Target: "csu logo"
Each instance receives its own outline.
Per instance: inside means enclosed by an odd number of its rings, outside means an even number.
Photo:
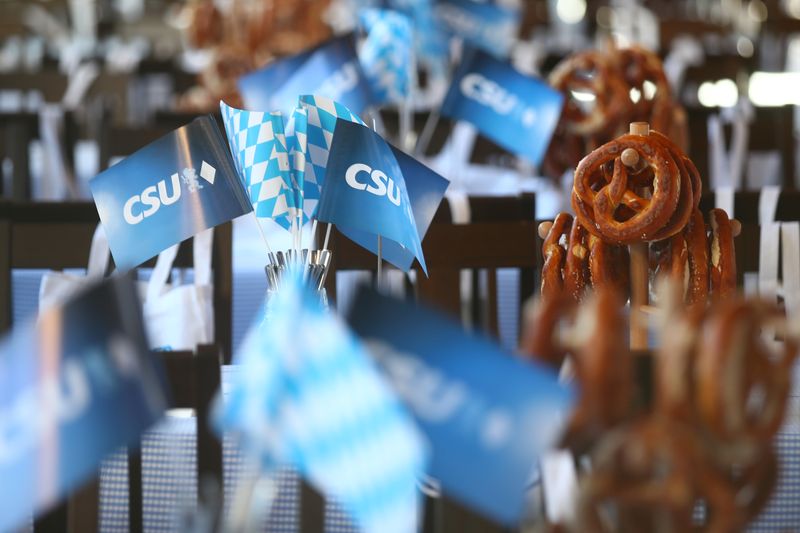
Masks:
[[[400,190],[392,178],[389,178],[382,170],[373,169],[367,165],[362,163],[355,163],[348,168],[345,174],[345,179],[347,184],[354,189],[359,190],[363,190],[377,196],[386,196],[390,202],[399,207],[402,200]],[[362,177],[362,173],[364,179],[369,178],[369,182],[358,181]]]
[[[527,128],[533,127],[536,118],[536,111],[532,108],[526,107],[517,96],[511,93],[494,81],[489,79],[478,73],[470,73],[463,77],[460,84],[461,91],[466,97],[490,108],[499,115],[513,115]]]
[[[168,206],[173,204],[181,198],[181,181],[185,185],[189,193],[195,193],[204,187],[202,183],[198,178],[198,174],[194,168],[185,168],[180,174],[174,173],[170,178],[171,193],[168,189],[167,180],[160,180],[157,185],[150,186],[144,189],[141,194],[130,197],[123,206],[123,217],[128,224],[135,225],[141,222],[146,218],[155,214],[163,205]],[[215,179],[216,169],[206,162],[202,161],[199,174],[200,178],[213,185]]]

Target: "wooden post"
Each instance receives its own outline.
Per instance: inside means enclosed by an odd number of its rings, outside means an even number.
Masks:
[[[648,346],[648,337],[647,316],[642,310],[649,302],[649,273],[648,242],[629,244],[631,297],[630,324],[630,346],[632,350],[646,350]],[[630,134],[645,136],[649,135],[649,124],[645,122],[630,123]],[[626,165],[635,166],[639,158],[623,152],[623,161]]]

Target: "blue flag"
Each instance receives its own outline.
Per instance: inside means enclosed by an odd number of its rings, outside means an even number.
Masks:
[[[239,80],[238,85],[247,109],[254,110],[279,110],[288,117],[295,107],[299,95],[312,94],[326,97],[339,102],[359,114],[372,103],[372,95],[368,84],[360,65],[350,36],[344,36],[329,41],[289,63],[292,68],[286,68],[286,63],[282,62],[277,66],[282,76],[275,75],[271,65],[248,74]]]
[[[211,116],[199,118],[152,143],[92,179],[89,185],[117,267],[122,270],[133,268],[164,250],[202,231],[233,219],[252,210],[245,191],[240,182],[228,146]]]
[[[374,246],[366,246],[371,251],[377,254],[377,236],[394,242],[417,258],[423,270],[427,273],[419,234],[404,177],[399,164],[390,146],[376,133],[365,126],[339,119],[336,123],[326,171],[326,178],[318,208],[317,216],[319,221],[334,223],[343,231],[356,230],[374,235]],[[398,268],[408,269],[408,265],[396,264]]]
[[[437,211],[446,190],[449,185],[449,181],[410,156],[393,146],[390,146],[404,178],[418,234],[422,242]],[[402,270],[407,271],[411,268],[415,257],[412,251],[393,241],[386,240],[382,241],[382,257]],[[377,236],[367,231],[352,229],[339,226],[339,230],[347,237],[368,250],[377,253]]]
[[[558,383],[557,376],[550,370],[514,357],[487,340],[466,334],[460,327],[430,310],[363,289],[357,295],[348,318],[351,327],[365,342],[396,390],[412,410],[431,447],[432,454],[428,474],[440,482],[444,493],[502,524],[510,526],[518,525],[525,509],[526,492],[540,454],[555,443],[571,410],[574,392]]]
[[[441,114],[453,119],[466,121],[475,125],[479,131],[506,149],[527,159],[536,165],[540,164],[559,119],[564,97],[541,80],[523,75],[508,64],[494,58],[485,52],[474,50],[467,53],[452,82],[441,109]]]
[[[423,473],[425,457],[421,437],[412,420],[357,339],[336,315],[323,311],[316,295],[305,291],[300,280],[286,275],[288,282],[267,302],[265,318],[251,329],[235,361],[238,372],[232,382],[230,395],[216,406],[214,421],[220,432],[235,435],[244,452],[258,459],[266,470],[287,463],[293,464],[322,493],[336,498],[364,533],[415,533],[418,529],[420,496],[416,483]]]
[[[41,314],[37,323],[31,322],[18,327],[0,343],[0,531],[8,531],[21,526],[24,521],[53,505],[88,479],[97,469],[105,456],[119,447],[135,445],[143,432],[160,418],[167,406],[165,384],[159,362],[149,350],[145,337],[140,304],[133,282],[126,278],[116,277],[81,293],[61,307],[54,307]]]
[[[484,0],[439,0],[434,8],[437,20],[454,35],[458,36],[471,46],[484,50],[499,58],[507,58],[517,39],[521,18],[520,10],[504,6],[500,6],[493,2]]]

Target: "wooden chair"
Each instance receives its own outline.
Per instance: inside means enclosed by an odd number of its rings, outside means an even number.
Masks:
[[[93,234],[99,217],[94,204],[85,202],[67,203],[34,203],[0,202],[0,333],[12,327],[12,297],[11,274],[13,269],[50,269],[85,268]],[[219,386],[219,349],[199,348],[197,357],[190,354],[167,354],[163,357],[173,390],[175,406],[193,407],[201,420],[207,414],[208,402]],[[216,227],[212,263],[214,286],[215,336],[224,356],[230,358],[231,349],[232,285],[231,224]],[[62,506],[36,522],[36,532],[65,531],[69,523],[75,532],[92,531],[97,525],[97,519],[92,523],[97,486],[90,484],[72,502],[73,512],[69,514],[68,506]],[[198,480],[207,473],[218,478],[222,494],[222,471],[221,446],[212,442],[212,434],[204,427],[198,427]],[[129,474],[131,501],[130,524],[133,532],[142,531],[141,498],[141,463],[136,453],[130,456]],[[174,264],[179,268],[191,265],[191,245],[183,245]]]

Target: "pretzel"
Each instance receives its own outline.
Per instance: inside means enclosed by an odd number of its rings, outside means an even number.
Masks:
[[[662,250],[658,268],[660,275],[666,274],[680,285],[683,299],[687,305],[706,305],[709,289],[708,258],[708,246],[704,221],[702,214],[699,210],[695,210],[684,231],[670,238],[669,245]]]
[[[574,324],[577,310],[577,301],[565,294],[560,294],[554,297],[538,299],[531,307],[526,310],[525,327],[521,344],[521,351],[528,356],[533,357],[557,369],[561,367],[567,354],[571,351],[571,347],[564,344],[564,338],[560,333],[565,324],[570,325]]]
[[[626,134],[602,146],[585,157],[576,168],[572,197],[572,204],[579,220],[590,231],[604,240],[618,244],[628,244],[652,240],[668,223],[679,206],[681,179],[678,167],[664,144],[649,136]],[[629,170],[620,157],[626,149],[633,149],[641,160],[653,173],[651,198],[640,196],[628,186]],[[605,178],[602,166],[613,161],[613,171],[609,181]]]
[[[624,80],[629,88],[629,97],[632,103],[632,121],[646,121],[659,126],[665,125],[672,97],[669,83],[664,72],[662,63],[656,54],[637,46],[616,50],[615,59],[620,68]],[[639,97],[634,100],[632,93],[635,90]]]
[[[710,211],[709,218],[711,235],[710,240],[710,281],[712,297],[717,300],[730,297],[736,288],[736,265],[733,230],[731,222],[724,210],[715,208]]]
[[[775,305],[764,302],[749,303],[743,300],[732,299],[718,305],[715,314],[704,324],[698,351],[696,368],[697,390],[697,411],[706,429],[720,439],[732,442],[739,438],[742,442],[764,442],[772,438],[781,425],[790,388],[791,370],[797,350],[796,342],[787,338],[781,347],[772,349],[762,336],[762,328],[768,326],[783,327],[786,323],[782,313]],[[755,404],[751,400],[760,397],[760,401]]]
[[[581,300],[586,289],[590,282],[588,233],[585,228],[581,226],[577,219],[573,219],[572,227],[569,236],[567,252],[564,271],[564,291],[577,301]]]
[[[591,286],[596,289],[603,287],[611,287],[621,296],[622,300],[627,300],[627,295],[629,288],[629,260],[627,248],[620,246],[614,246],[593,235],[589,235],[589,267]]]
[[[737,510],[741,517],[741,522],[746,523],[757,517],[766,505],[776,485],[778,474],[778,462],[772,447],[768,444],[753,455],[757,458],[749,464],[743,466],[737,465],[727,468],[726,476],[734,490],[737,503]]]
[[[573,352],[576,378],[580,389],[580,396],[562,440],[562,446],[567,447],[578,453],[585,451],[598,439],[602,432],[625,419],[630,411],[632,396],[631,378],[633,370],[631,357],[626,345],[626,325],[622,315],[622,304],[618,294],[611,288],[599,287],[585,303],[579,307],[573,329],[578,338],[572,340],[579,348]]]
[[[562,271],[564,267],[566,252],[564,248],[560,243],[561,237],[567,235],[568,228],[572,222],[572,216],[566,213],[560,213],[555,219],[544,240],[542,251],[544,262],[542,270],[541,289],[542,298],[547,299],[556,297],[561,294],[563,287],[563,282]]]
[[[567,133],[582,135],[598,133],[612,125],[625,125],[626,102],[628,98],[629,90],[616,69],[600,52],[586,51],[572,56],[558,64],[548,77],[550,85],[565,94],[565,102],[562,114],[562,123]],[[595,97],[592,103],[578,101],[572,91],[589,92]]]
[[[684,426],[659,417],[650,417],[609,433],[598,445],[593,456],[592,471],[585,483],[580,496],[578,512],[581,531],[643,532],[648,531],[671,532],[694,531],[693,511],[697,501],[704,501],[707,507],[707,521],[705,531],[720,533],[734,531],[739,526],[736,514],[733,492],[720,474],[711,467],[697,438]],[[603,510],[608,511],[610,506],[613,510],[610,515],[615,520],[611,525],[604,520]]]
[[[192,47],[199,48],[206,48],[219,42],[222,36],[223,30],[222,18],[213,1],[208,0],[206,1],[194,2],[184,7],[188,12],[189,23],[187,29],[186,37],[188,42]]]

